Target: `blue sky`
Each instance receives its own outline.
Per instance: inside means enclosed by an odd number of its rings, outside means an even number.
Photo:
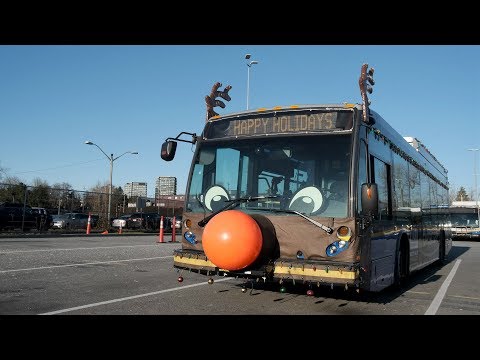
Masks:
[[[371,108],[381,114],[401,135],[418,137],[447,169],[452,190],[463,186],[470,192],[474,184],[474,154],[468,148],[480,148],[480,123],[477,107],[480,103],[480,45],[333,45],[130,45],[36,45],[14,46],[0,45],[0,166],[10,176],[16,176],[30,186],[37,177],[51,184],[68,182],[77,190],[88,190],[99,183],[109,183],[109,161],[96,147],[83,144],[87,140],[97,143],[107,154],[119,155],[127,151],[138,151],[139,155],[125,155],[114,162],[113,184],[119,187],[130,181],[148,182],[148,196],[153,196],[157,176],[175,176],[178,180],[178,193],[184,194],[193,148],[189,143],[178,143],[176,159],[168,163],[160,159],[160,148],[163,141],[184,131],[200,134],[205,121],[205,97],[215,82],[233,86],[230,92],[232,98],[225,109],[216,110],[222,114],[246,109],[247,78],[246,53],[259,62],[251,68],[249,109],[297,104],[361,102],[358,81],[361,65],[366,63],[375,68],[375,83]],[[477,173],[480,173],[480,155],[477,151]]]

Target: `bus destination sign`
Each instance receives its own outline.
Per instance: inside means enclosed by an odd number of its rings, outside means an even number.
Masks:
[[[207,138],[213,138],[262,135],[279,134],[285,134],[315,132],[334,130],[347,130],[352,128],[352,112],[331,112],[319,111],[315,112],[309,111],[308,114],[298,112],[278,115],[274,114],[241,119],[221,119],[212,121],[206,129],[204,136]]]

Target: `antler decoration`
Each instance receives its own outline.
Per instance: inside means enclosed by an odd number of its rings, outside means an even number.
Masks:
[[[219,82],[216,82],[213,86],[210,95],[205,97],[206,104],[207,108],[207,115],[206,122],[209,118],[220,115],[214,111],[213,108],[219,106],[223,109],[225,107],[225,103],[222,101],[215,98],[219,97],[227,101],[231,101],[231,97],[229,96],[228,92],[232,87],[229,85],[222,91],[217,90],[223,85]]]
[[[370,100],[368,99],[367,92],[371,94],[373,91],[373,87],[372,87],[375,83],[373,79],[374,68],[370,68],[367,72],[368,64],[363,64],[361,70],[361,75],[359,79],[359,83],[362,99],[363,105],[362,103],[363,109],[363,121],[368,124],[370,122],[369,117],[369,110]]]

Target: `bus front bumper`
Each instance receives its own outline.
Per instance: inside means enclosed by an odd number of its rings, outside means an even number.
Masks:
[[[279,259],[271,264],[266,264],[253,269],[248,268],[241,271],[231,271],[220,268],[211,262],[203,252],[199,251],[185,250],[179,249],[174,251],[174,268],[192,271],[207,275],[216,274],[222,276],[227,276],[245,278],[263,278],[263,280],[276,281],[282,282],[287,281],[313,282],[326,285],[339,284],[358,285],[361,279],[360,268],[359,264],[341,263],[335,263],[331,262],[310,260],[300,261],[296,259]]]

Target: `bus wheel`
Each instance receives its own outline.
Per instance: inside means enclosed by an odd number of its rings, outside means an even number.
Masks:
[[[408,252],[407,239],[403,238],[400,241],[399,251],[397,253],[395,265],[394,279],[394,283],[395,287],[400,288],[405,284],[408,277],[409,261],[408,256]]]

